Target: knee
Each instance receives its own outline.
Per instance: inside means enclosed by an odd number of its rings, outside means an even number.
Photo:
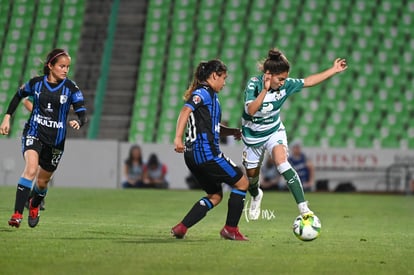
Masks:
[[[247,177],[250,177],[248,178],[259,176],[260,170],[260,169],[258,166],[257,168],[247,169],[246,168],[246,173]]]
[[[35,181],[37,182],[37,186],[41,189],[47,188],[48,186],[48,184],[50,180],[50,178],[39,178]]]
[[[277,165],[277,169],[280,174],[282,174],[288,170],[292,168],[289,162],[285,161],[287,162],[283,162]]]
[[[23,177],[31,180],[35,180],[34,179],[36,176],[38,169],[37,167],[26,167],[23,173]]]
[[[222,200],[223,195],[219,193],[215,193],[217,194],[209,194],[207,197],[214,206],[218,205]]]
[[[249,185],[249,181],[246,176],[244,176],[233,186],[236,188],[240,190],[245,191],[248,189]]]

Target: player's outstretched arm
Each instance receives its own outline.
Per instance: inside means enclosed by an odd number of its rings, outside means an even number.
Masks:
[[[309,76],[304,79],[304,87],[309,87],[314,86],[326,80],[336,74],[346,70],[347,69],[347,65],[346,60],[341,58],[337,58],[334,62],[332,67],[322,72]]]

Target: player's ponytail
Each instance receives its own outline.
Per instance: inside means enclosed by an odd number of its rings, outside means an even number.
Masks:
[[[48,54],[44,63],[43,70],[44,75],[49,75],[50,71],[49,66],[49,64],[53,65],[57,62],[59,57],[62,56],[70,57],[68,53],[65,50],[57,48],[48,53]]]
[[[283,53],[279,50],[275,48],[270,50],[269,49],[268,56],[263,62],[259,64],[259,68],[263,73],[268,71],[272,74],[278,74],[291,71],[290,70],[290,65],[288,60]]]
[[[189,99],[193,91],[210,77],[211,74],[215,72],[219,75],[220,75],[225,72],[227,72],[227,68],[226,66],[221,60],[217,59],[214,59],[207,62],[204,61],[199,63],[194,73],[194,76],[191,84],[187,90],[186,91],[183,97],[185,101]]]

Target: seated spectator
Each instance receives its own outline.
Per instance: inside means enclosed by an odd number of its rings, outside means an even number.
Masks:
[[[267,155],[264,165],[262,165],[261,170],[261,175],[260,188],[263,190],[277,190],[279,186],[280,176],[280,175],[271,157]]]
[[[168,188],[168,183],[166,179],[167,170],[167,166],[159,161],[157,155],[153,153],[154,154],[151,154],[145,166],[144,164],[143,182],[142,187],[153,188]]]
[[[141,187],[143,183],[143,169],[142,154],[140,146],[136,145],[132,145],[130,149],[128,158],[125,160],[123,172],[124,180],[122,184],[122,188],[134,188]]]

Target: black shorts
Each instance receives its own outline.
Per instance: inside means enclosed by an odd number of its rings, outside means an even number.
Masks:
[[[188,154],[185,154],[185,162],[187,166],[197,180],[204,191],[208,194],[214,194],[222,192],[222,183],[225,183],[231,186],[235,184],[243,177],[243,173],[241,169],[228,158],[222,154],[210,161],[200,164],[195,163],[192,152]]]
[[[58,149],[46,144],[42,143],[37,137],[29,136],[22,136],[22,148],[23,156],[25,151],[29,150],[33,150],[37,152],[39,156],[39,163],[40,167],[49,172],[54,172],[57,168],[63,154],[63,150]]]

